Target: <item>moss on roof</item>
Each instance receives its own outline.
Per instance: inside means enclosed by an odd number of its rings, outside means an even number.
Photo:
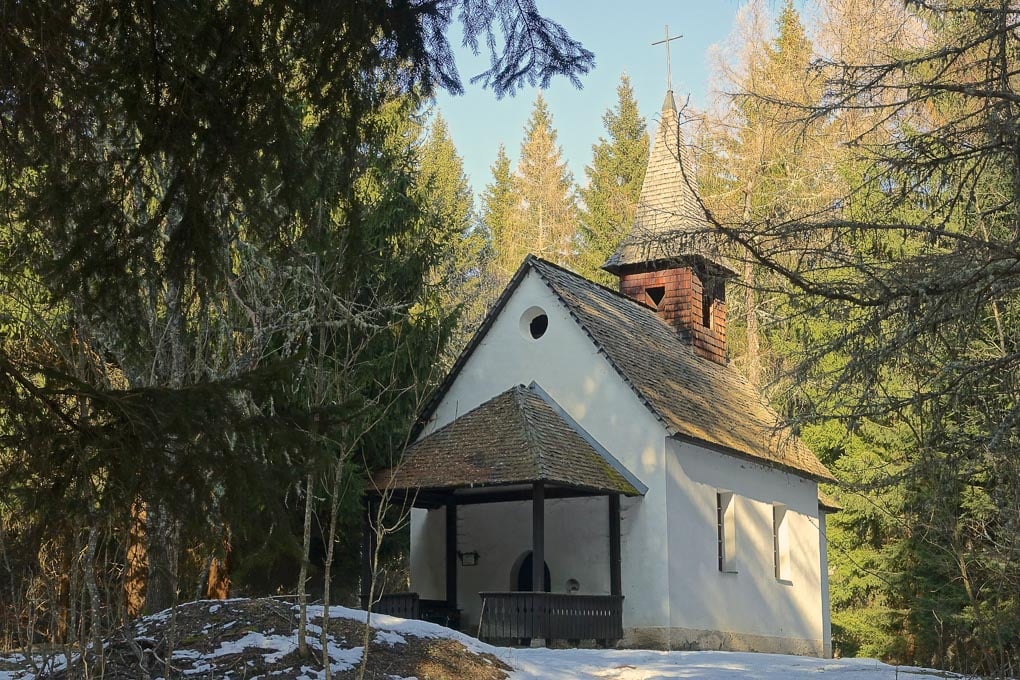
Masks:
[[[598,451],[554,410],[537,391],[519,385],[487,401],[408,447],[399,465],[376,476],[374,480],[378,488],[439,490],[483,486],[498,486],[540,482],[598,492],[639,495],[639,491]]]

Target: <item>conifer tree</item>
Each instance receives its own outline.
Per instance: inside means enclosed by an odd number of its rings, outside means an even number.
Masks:
[[[765,193],[746,223],[720,221],[716,227],[734,237],[771,278],[766,288],[793,329],[768,336],[800,351],[796,368],[789,364],[787,414],[799,421],[802,435],[842,478],[845,511],[833,518],[830,553],[833,569],[834,639],[845,652],[877,653],[894,660],[993,676],[1014,676],[1020,647],[1019,476],[1017,321],[1020,280],[1017,274],[1018,137],[1001,133],[1017,127],[1016,90],[1017,53],[1012,8],[997,2],[904,4],[833,2],[844,16],[891,16],[869,30],[847,24],[831,35],[854,36],[868,44],[828,45],[827,58],[811,66],[826,75],[826,97],[812,104],[793,96],[757,96],[756,112],[785,104],[788,117],[832,124],[845,142],[826,174],[840,191],[832,200],[797,202],[780,193],[791,158],[762,169]]]
[[[115,10],[86,2],[0,2],[0,259],[0,535],[17,523],[19,544],[31,555],[51,543],[82,571],[69,582],[87,582],[91,634],[120,617],[117,568],[116,560],[140,502],[147,507],[148,609],[163,609],[203,576],[189,559],[222,542],[222,524],[240,541],[246,527],[272,546],[267,527],[285,527],[295,478],[331,459],[355,410],[380,426],[368,451],[393,451],[381,432],[397,432],[409,419],[407,402],[393,406],[394,384],[417,387],[422,365],[432,365],[447,322],[422,286],[438,261],[439,228],[414,192],[414,159],[403,132],[409,112],[393,98],[462,87],[444,31],[457,20],[470,44],[486,42],[491,66],[481,77],[499,95],[562,74],[574,80],[590,68],[593,58],[556,23],[542,17],[534,2],[455,3],[463,12],[429,3],[358,2],[313,7],[298,2],[120,3]],[[29,561],[12,579],[63,598],[42,605],[57,621],[81,595],[32,581],[39,573]],[[20,616],[0,607],[0,639],[24,628]],[[358,374],[331,371],[350,357],[349,343],[358,348]],[[65,626],[50,642],[86,636]],[[27,314],[41,299],[47,314]],[[337,390],[338,375],[355,375]],[[379,371],[392,375],[380,388]]]
[[[601,137],[593,147],[593,160],[586,170],[588,185],[579,191],[584,204],[580,214],[581,248],[577,264],[579,272],[591,279],[606,285],[612,285],[616,278],[599,269],[631,229],[649,155],[649,139],[644,118],[640,114],[628,76],[624,73],[617,88],[618,101],[614,109],[606,111],[603,117],[607,137]]]
[[[809,69],[813,50],[793,3],[787,1],[775,21],[775,38],[767,39],[769,19],[761,3],[751,3],[741,12],[736,41],[740,46],[735,63],[723,67],[731,94],[725,98],[728,106],[711,125],[718,131],[699,146],[709,150],[700,156],[705,195],[717,219],[728,224],[779,223],[822,206],[836,194],[832,160],[837,154],[821,122],[805,127],[799,107],[815,105],[822,95],[820,78]],[[744,259],[740,280],[743,287],[740,297],[732,300],[733,334],[736,365],[754,384],[771,385],[780,374],[783,360],[769,349],[760,319],[774,316],[772,310],[764,309],[757,289],[774,286],[764,269],[737,252],[736,259]],[[794,102],[798,105],[785,105],[780,102]]]
[[[526,125],[515,180],[516,198],[510,229],[504,231],[499,240],[494,240],[493,245],[503,263],[519,263],[530,252],[561,265],[570,265],[576,257],[577,205],[573,176],[568,169],[557,141],[557,134],[546,102],[539,91],[530,117]]]
[[[516,266],[506,248],[498,245],[507,242],[513,229],[517,203],[517,194],[515,178],[512,166],[504,145],[500,144],[496,158],[490,169],[492,177],[490,183],[486,185],[482,198],[482,223],[487,232],[488,239],[492,249],[491,267],[493,276],[497,281],[504,282],[511,276]]]
[[[457,312],[455,326],[445,356],[454,358],[480,323],[491,295],[488,267],[488,240],[476,217],[471,187],[445,120],[437,111],[419,152],[420,166],[419,181],[424,205],[438,223],[444,226],[445,254],[431,275],[431,283],[438,288],[441,308]]]

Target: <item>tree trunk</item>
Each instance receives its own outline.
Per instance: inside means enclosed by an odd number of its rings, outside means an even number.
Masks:
[[[356,674],[356,680],[364,680],[368,667],[370,648],[372,636],[371,620],[372,614],[372,604],[376,596],[378,561],[382,537],[384,533],[383,526],[383,516],[386,499],[385,494],[376,509],[374,518],[370,516],[369,525],[366,529],[375,533],[375,541],[369,544],[374,545],[370,557],[371,568],[368,589],[368,601],[369,605],[366,610],[366,617],[364,627],[362,631],[362,645],[363,649],[362,658]]]
[[[205,594],[208,599],[216,599],[220,600],[227,599],[229,595],[231,583],[229,572],[225,560],[217,557],[213,557],[210,562],[208,574],[208,583]]]
[[[307,598],[306,587],[310,558],[311,531],[313,498],[313,473],[309,471],[306,478],[306,487],[305,492],[306,498],[303,533],[302,552],[298,583],[299,619],[298,628],[298,641],[299,651],[302,656],[307,656],[307,642],[306,638],[307,624]]]
[[[743,276],[745,288],[746,340],[745,367],[746,375],[749,381],[756,386],[760,385],[761,379],[761,363],[759,329],[757,311],[756,278],[755,268],[751,262],[745,262],[743,269]]]
[[[96,658],[97,677],[103,677],[105,669],[104,656],[104,648],[102,640],[102,633],[101,600],[95,572],[95,563],[99,532],[94,524],[89,527],[87,544],[83,567],[84,579],[89,599],[90,617],[90,645]]]
[[[146,509],[147,575],[145,590],[145,612],[150,614],[165,610],[172,606],[176,599],[176,578],[178,542],[178,528],[171,514],[163,503],[149,504]]]
[[[129,617],[137,617],[142,613],[145,603],[146,576],[148,568],[148,562],[146,552],[146,511],[143,503],[136,501],[133,505],[131,511],[131,526],[129,532],[124,586],[125,594],[125,601]]]
[[[331,680],[331,661],[328,651],[328,638],[331,579],[331,570],[334,558],[337,525],[340,500],[340,494],[342,478],[343,458],[339,456],[334,465],[334,472],[330,494],[330,517],[327,548],[324,567],[323,584],[324,588],[323,599],[323,613],[321,623],[321,634],[320,641],[322,649],[322,659],[325,680]]]

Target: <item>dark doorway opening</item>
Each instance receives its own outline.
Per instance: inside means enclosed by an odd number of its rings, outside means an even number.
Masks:
[[[529,592],[533,590],[533,554],[530,550],[522,560],[518,568],[516,580],[517,591],[524,592]],[[544,566],[544,592],[551,592],[551,575],[547,562]]]

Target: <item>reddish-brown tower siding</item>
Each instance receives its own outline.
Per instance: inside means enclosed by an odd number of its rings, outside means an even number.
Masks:
[[[736,275],[734,268],[719,251],[719,245],[698,195],[689,149],[685,146],[672,91],[668,91],[664,100],[659,127],[650,155],[631,231],[603,266],[605,270],[620,277],[620,289],[625,295],[655,308],[662,317],[687,338],[697,355],[720,364],[727,364],[726,332],[725,281]],[[656,289],[654,295],[649,295],[649,289]]]
[[[698,355],[721,364],[727,364],[726,339],[726,306],[722,281],[716,282],[706,296],[702,276],[691,267],[679,267],[652,271],[620,273],[620,290],[623,294],[657,309],[660,316],[677,329],[690,337],[692,346]],[[662,288],[662,297],[656,305],[655,298],[658,288]],[[704,302],[710,305],[708,319],[704,313]]]

